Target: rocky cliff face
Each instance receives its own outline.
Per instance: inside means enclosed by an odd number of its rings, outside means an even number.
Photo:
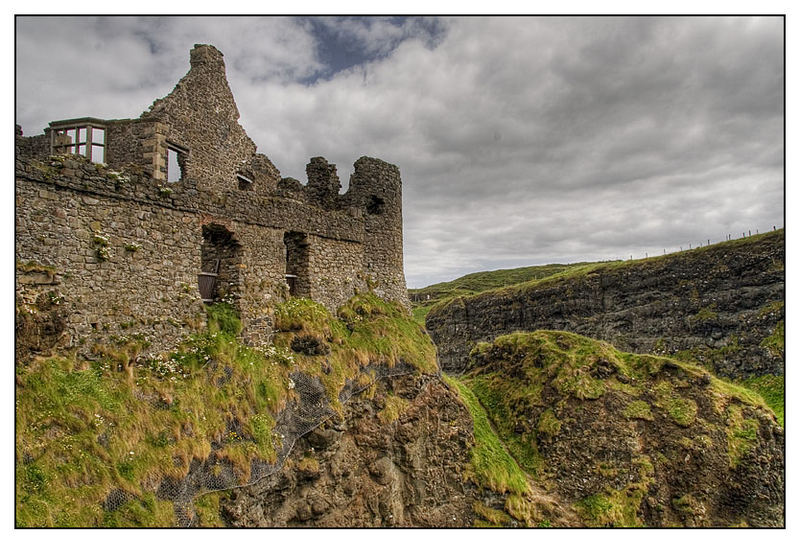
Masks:
[[[782,230],[749,238],[642,261],[600,264],[585,271],[456,299],[430,311],[425,325],[436,343],[442,369],[457,374],[465,369],[470,351],[479,341],[490,341],[500,335],[516,331],[565,330],[611,342],[621,350],[678,356],[698,362],[723,376],[747,376],[759,374],[783,374],[784,234]]]
[[[430,527],[471,526],[473,521],[474,486],[463,481],[473,439],[471,418],[453,391],[438,376],[400,376],[381,382],[373,395],[352,400],[346,407],[343,419],[322,425],[298,442],[281,471],[249,487],[233,490],[230,497],[220,500],[220,511],[225,524],[233,526],[315,526],[319,527],[422,526]]]
[[[461,380],[475,393],[517,462],[564,507],[572,507],[581,520],[570,525],[613,526],[782,526],[784,521],[784,434],[771,411],[758,396],[713,376],[700,367],[682,364],[667,358],[622,353],[607,344],[565,332],[535,332],[501,336],[492,344],[481,344],[474,350],[468,370]]]

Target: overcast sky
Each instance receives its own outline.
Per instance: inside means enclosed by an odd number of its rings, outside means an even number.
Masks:
[[[224,53],[228,76],[246,131],[283,174],[304,180],[308,158],[320,154],[336,165],[346,186],[355,160],[365,153],[399,165],[404,185],[405,265],[409,287],[418,287],[481,270],[550,263],[641,257],[655,254],[783,225],[784,190],[783,181],[783,20],[779,18],[444,18],[438,19],[270,18],[34,18],[17,18],[16,120],[27,135],[39,134],[49,121],[74,117],[125,118],[138,116],[157,98],[165,96],[188,70],[189,51],[194,43],[212,43]]]

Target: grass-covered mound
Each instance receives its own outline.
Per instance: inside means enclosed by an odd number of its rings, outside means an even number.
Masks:
[[[459,380],[480,403],[503,445],[519,467],[539,486],[548,486],[588,526],[751,525],[781,525],[783,520],[783,434],[771,409],[758,394],[714,377],[701,368],[666,358],[620,352],[608,344],[565,332],[542,331],[501,336],[491,344],[479,344],[472,353],[468,373]],[[504,460],[494,460],[495,476],[505,475]],[[505,510],[513,509],[507,501]]]
[[[277,416],[295,396],[290,374],[298,371],[321,379],[333,410],[341,410],[338,393],[348,379],[367,385],[374,379],[369,367],[403,365],[428,374],[436,370],[435,349],[426,335],[401,307],[381,300],[369,293],[352,298],[334,317],[320,305],[304,299],[293,299],[275,308],[275,344],[260,350],[242,345],[236,338],[241,326],[233,309],[225,304],[209,307],[209,329],[184,340],[174,353],[151,359],[138,358],[143,345],[135,339],[121,339],[92,362],[72,355],[37,360],[16,370],[16,522],[18,526],[169,526],[176,523],[172,502],[155,496],[164,478],[185,478],[193,462],[211,459],[232,466],[237,483],[249,482],[252,460],[274,461],[283,441],[273,432]],[[216,498],[210,495],[195,503],[198,517],[216,521],[212,508]]]

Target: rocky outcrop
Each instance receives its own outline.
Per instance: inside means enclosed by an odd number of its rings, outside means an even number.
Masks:
[[[514,457],[538,479],[549,483],[551,496],[573,507],[587,526],[745,526],[778,527],[784,525],[784,433],[772,413],[756,395],[712,376],[700,367],[680,364],[667,358],[622,353],[607,344],[565,332],[535,332],[501,336],[492,344],[479,345],[462,380],[477,395]]]
[[[475,517],[472,510],[474,486],[463,481],[473,440],[471,417],[453,390],[437,376],[408,375],[380,381],[374,394],[353,399],[345,408],[343,419],[326,423],[299,440],[280,472],[250,486],[234,490],[220,502],[222,519],[230,526],[307,526],[324,527],[407,526],[428,527],[471,526]]]
[[[447,372],[459,373],[464,370],[471,349],[480,341],[490,341],[500,335],[516,331],[565,330],[611,342],[621,350],[678,356],[697,361],[722,376],[746,376],[762,374],[783,374],[784,264],[785,257],[784,232],[780,231],[642,261],[600,264],[581,273],[549,278],[508,288],[455,299],[431,310],[427,317],[426,327],[436,343],[442,368]]]

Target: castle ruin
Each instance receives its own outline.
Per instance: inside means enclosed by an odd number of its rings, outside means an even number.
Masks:
[[[43,135],[27,137],[16,127],[16,243],[17,327],[34,327],[35,314],[51,313],[29,350],[37,351],[53,347],[76,347],[82,350],[121,338],[146,336],[151,351],[163,349],[204,322],[203,304],[225,300],[237,307],[243,323],[242,340],[255,346],[269,342],[272,331],[271,307],[293,296],[309,297],[334,310],[357,292],[373,289],[379,296],[409,305],[403,271],[401,181],[397,166],[366,156],[355,162],[347,193],[341,194],[335,166],[316,156],[307,166],[307,184],[281,176],[277,168],[257,148],[238,122],[239,114],[226,77],[223,55],[212,45],[195,45],[190,55],[191,68],[168,96],[158,100],[138,118],[113,120],[86,118],[50,122]]]

